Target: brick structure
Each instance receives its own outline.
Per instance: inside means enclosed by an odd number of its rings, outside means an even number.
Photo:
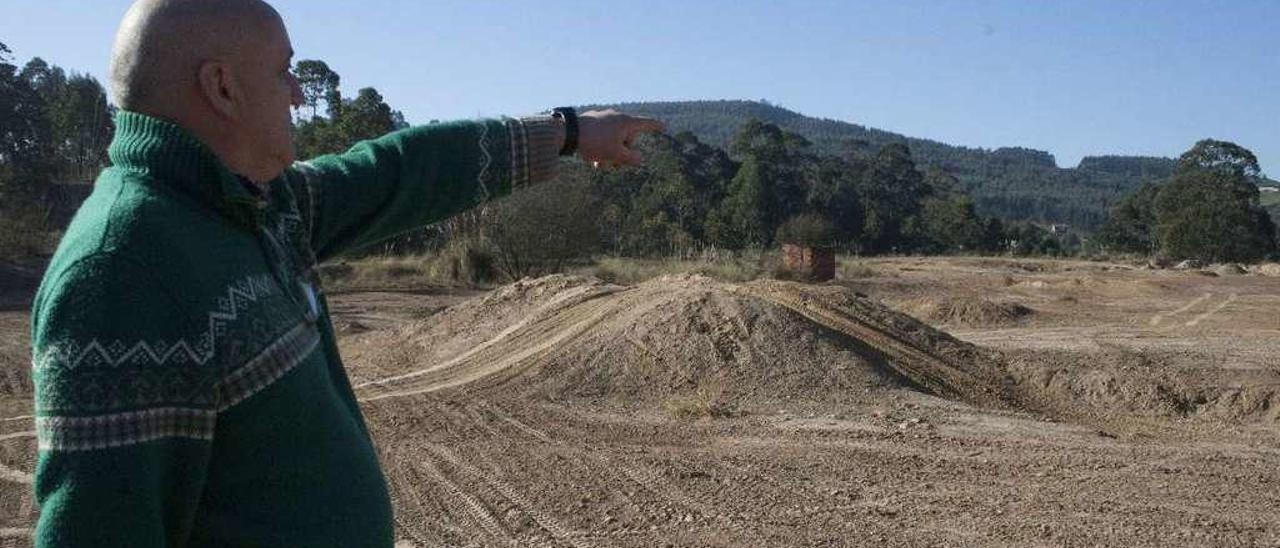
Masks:
[[[835,251],[830,248],[823,248],[807,247],[794,244],[783,244],[783,268],[798,278],[816,282],[828,281],[835,277]]]

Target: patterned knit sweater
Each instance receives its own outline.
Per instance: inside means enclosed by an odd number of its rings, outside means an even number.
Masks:
[[[347,152],[293,165],[262,194],[225,168],[207,147],[176,125],[136,113],[121,112],[110,152],[111,163],[74,219],[48,269],[33,306],[33,358],[38,455],[35,488],[41,511],[35,545],[42,547],[83,546],[157,547],[164,546],[392,546],[390,499],[373,446],[339,356],[326,302],[313,271],[316,264],[340,253],[443,218],[554,174],[557,132],[548,117],[451,123],[409,129],[359,144]]]

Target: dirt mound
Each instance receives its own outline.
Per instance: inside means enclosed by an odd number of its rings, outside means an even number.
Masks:
[[[1256,267],[1255,271],[1261,275],[1271,277],[1280,277],[1280,263],[1267,263]]]
[[[1026,350],[1007,354],[1009,371],[1023,391],[1025,397],[1035,398],[1041,411],[1067,418],[1159,417],[1176,419],[1199,418],[1245,421],[1259,420],[1273,422],[1280,420],[1280,393],[1273,371],[1229,372],[1172,366],[1176,360],[1159,352],[1143,352],[1107,344],[1098,352],[1078,353],[1049,350]]]
[[[1008,402],[1002,370],[986,352],[840,287],[766,281],[731,285],[695,275],[664,277],[632,287],[617,286],[594,279],[559,275],[513,284],[397,330],[362,334],[345,349],[360,399],[370,401],[443,391],[520,393],[539,399],[575,398],[616,402],[660,402],[691,395],[709,401],[708,406],[792,399],[848,399],[885,388],[913,388],[943,397],[981,404]]]
[[[910,311],[917,317],[933,322],[950,325],[973,327],[1005,326],[1017,323],[1030,317],[1036,312],[1030,308],[1014,302],[995,302],[978,296],[948,297],[927,297],[916,301],[909,306]]]
[[[1236,263],[1224,263],[1213,267],[1212,271],[1220,276],[1233,276],[1248,274],[1248,270],[1241,265]]]

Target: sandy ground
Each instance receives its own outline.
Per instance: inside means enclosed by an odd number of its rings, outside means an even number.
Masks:
[[[450,291],[352,293],[330,296],[344,354],[381,453],[395,504],[401,546],[1280,546],[1280,278],[1136,270],[1123,265],[982,259],[887,259],[866,262],[876,275],[813,289],[773,282],[733,286],[686,279],[627,288],[562,280],[480,295]],[[0,546],[26,546],[30,520],[31,429],[26,315],[0,311]],[[951,315],[936,333],[880,306],[917,313],[945,297],[1026,306],[1017,317]],[[709,417],[676,418],[689,408]]]

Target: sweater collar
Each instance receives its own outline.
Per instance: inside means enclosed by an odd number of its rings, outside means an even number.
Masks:
[[[252,230],[263,224],[265,202],[249,189],[247,180],[231,172],[204,143],[176,124],[140,113],[122,110],[117,113],[115,120],[115,135],[108,152],[112,165],[125,170],[145,174],[156,184],[168,187],[211,207],[236,225]]]

